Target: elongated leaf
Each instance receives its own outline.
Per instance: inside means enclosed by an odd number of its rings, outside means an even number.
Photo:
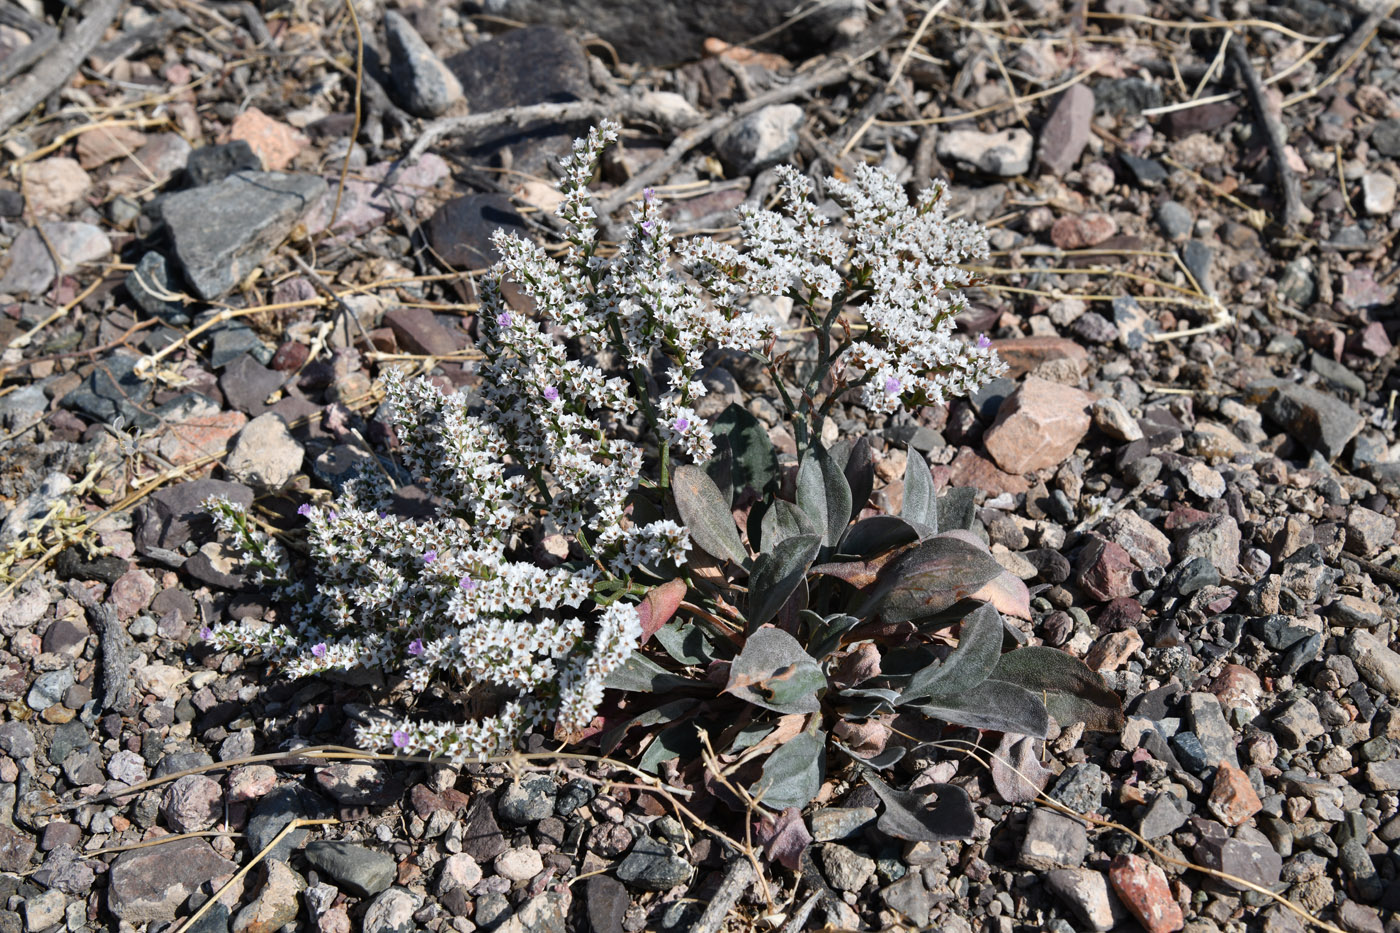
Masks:
[[[678,511],[694,543],[711,556],[743,565],[747,558],[730,510],[729,502],[703,468],[690,464],[677,466],[672,476],[672,490]]]
[[[819,622],[808,640],[808,651],[815,659],[824,660],[840,647],[844,634],[860,623],[857,617],[838,613]],[[803,613],[809,616],[816,613]]]
[[[718,657],[710,640],[703,629],[693,623],[677,619],[673,619],[655,632],[655,639],[671,657],[680,663],[689,666],[704,666]]]
[[[813,521],[822,532],[822,545],[832,545],[840,540],[849,521],[851,511],[852,493],[843,473],[827,452],[819,444],[815,444],[799,468],[797,479],[797,504]]]
[[[1024,581],[1009,571],[1003,571],[971,596],[970,598],[991,604],[1004,615],[1030,620],[1030,592]]]
[[[933,477],[921,452],[910,446],[907,451],[903,498],[900,517],[919,528],[927,535],[936,534],[940,530],[938,508]]]
[[[1022,687],[1038,695],[1043,695],[1046,708],[1063,728],[1077,722],[1085,722],[1086,728],[1096,731],[1116,731],[1124,725],[1121,701],[1100,676],[1078,659],[1060,650],[1043,646],[1028,646],[1011,651],[1001,656],[989,682],[999,681]]]
[[[646,711],[615,726],[602,733],[599,737],[599,745],[605,755],[611,753],[622,741],[632,727],[648,727],[673,722],[686,714],[699,704],[697,699],[687,698],[670,702]]]
[[[715,439],[727,438],[731,452],[733,486],[736,493],[746,487],[760,493],[776,483],[778,468],[776,455],[766,430],[752,414],[737,404],[731,403],[713,424],[712,433]]]
[[[991,772],[994,785],[1003,798],[1009,803],[1021,803],[1034,800],[1047,785],[1053,774],[1040,763],[1039,755],[1044,743],[1029,736],[1005,733],[991,761]]]
[[[848,528],[840,543],[838,550],[841,554],[864,557],[880,553],[918,540],[920,536],[918,531],[904,519],[895,516],[879,515],[858,521]]]
[[[939,535],[922,542],[904,554],[884,573],[861,614],[868,616],[873,608],[878,607],[881,619],[887,623],[909,621],[936,614],[959,600],[966,598],[1002,572],[1002,568],[986,550],[954,537]]]
[[[949,489],[937,500],[937,516],[938,530],[943,533],[952,530],[969,530],[972,526],[975,513],[975,498],[977,490],[971,487],[954,487]]]
[[[949,784],[935,784],[922,789],[920,794],[894,790],[882,780],[854,754],[866,781],[881,799],[885,808],[877,821],[877,827],[890,836],[906,840],[932,843],[972,838],[976,819],[968,794],[962,788]]]
[[[644,751],[637,766],[648,773],[656,774],[660,763],[678,758],[692,759],[700,754],[701,744],[695,723],[688,721],[671,726],[661,731]]]
[[[667,671],[658,664],[639,652],[634,651],[623,664],[608,674],[603,683],[604,688],[632,692],[655,693],[664,693],[679,687],[696,684],[691,679],[673,674]]]
[[[974,689],[991,675],[1001,653],[1004,626],[1000,616],[994,608],[984,604],[963,619],[957,647],[941,664],[934,664],[919,671],[911,679],[898,703],[902,705],[928,697],[935,697],[945,694],[958,694]]]
[[[868,503],[874,487],[874,464],[868,439],[862,436],[849,446],[849,453],[843,458],[837,458],[833,449],[833,458],[841,467],[851,493],[851,520],[855,519]],[[843,444],[850,443],[843,440]]]
[[[1039,696],[1015,684],[988,679],[970,690],[957,694],[940,695],[909,705],[926,715],[956,725],[987,730],[1014,732],[1041,738],[1047,737],[1049,729],[1049,714]]]
[[[820,710],[819,694],[827,685],[826,677],[819,665],[793,636],[776,628],[764,627],[750,634],[743,649],[732,663],[725,691],[756,705],[784,713],[810,713]]]
[[[642,645],[673,617],[688,589],[685,581],[676,579],[649,590],[637,608],[639,618],[643,634],[641,640]]]
[[[748,622],[751,630],[771,620],[802,582],[820,547],[820,537],[816,535],[798,535],[784,540],[772,549],[761,554],[755,560],[749,580],[749,605]]]
[[[733,467],[731,451],[727,439],[716,438],[714,455],[702,466],[706,473],[714,482],[724,501],[732,506],[736,489],[732,473]]]
[[[778,747],[765,759],[760,779],[749,789],[765,807],[780,810],[789,807],[803,807],[818,795],[825,775],[825,734],[819,730],[815,732],[805,732]]]
[[[763,551],[771,551],[782,541],[798,535],[821,534],[821,527],[805,512],[792,503],[780,499],[774,500],[761,518],[760,542]]]

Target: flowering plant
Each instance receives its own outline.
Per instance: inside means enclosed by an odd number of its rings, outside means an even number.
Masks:
[[[666,507],[688,510],[670,494],[678,469],[696,470],[716,453],[714,430],[692,407],[707,391],[699,377],[705,350],[722,347],[751,355],[770,371],[803,456],[827,456],[815,439],[836,402],[853,391],[876,413],[932,403],[976,389],[1003,369],[984,337],[972,345],[953,337],[953,317],[962,306],[956,290],[972,280],[956,263],[987,255],[981,228],[945,217],[937,188],[910,204],[899,184],[884,171],[860,165],[850,181],[828,180],[827,189],[846,212],[845,225],[833,224],[813,200],[813,183],[793,168],[780,169],[782,211],[745,209],[739,246],[701,238],[676,244],[655,193],[646,191],[616,252],[602,250],[588,186],[604,148],[617,139],[618,125],[604,122],[563,159],[561,217],[570,225],[567,246],[557,258],[520,237],[498,232],[494,242],[502,258],[482,283],[479,322],[482,387],[475,396],[386,373],[385,385],[406,466],[426,488],[438,510],[430,519],[413,519],[391,513],[392,488],[383,472],[369,468],[344,485],[333,505],[303,505],[315,573],[289,581],[286,558],[227,500],[208,503],[269,583],[279,586],[288,615],[272,624],[250,621],[215,626],[205,634],[218,647],[260,652],[294,676],[361,667],[401,672],[418,691],[438,677],[501,695],[497,713],[471,722],[378,721],[360,729],[362,745],[463,760],[501,753],[527,730],[551,723],[559,735],[577,734],[592,722],[609,680],[625,667],[656,619],[637,607],[650,585],[682,576],[695,529],[666,518]],[[748,306],[758,294],[790,298],[816,336],[817,365],[800,384],[776,350],[778,323]],[[549,528],[571,539],[570,559],[548,568],[529,558],[528,536]],[[508,281],[522,298],[512,306],[502,292]]]

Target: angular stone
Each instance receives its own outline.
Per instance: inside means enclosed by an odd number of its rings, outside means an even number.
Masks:
[[[665,844],[644,835],[639,837],[626,857],[616,866],[615,873],[619,879],[635,888],[653,891],[665,891],[684,883],[689,879],[692,869],[688,861],[677,854]]]
[[[184,180],[187,186],[195,188],[215,183],[239,171],[260,171],[263,166],[260,158],[247,141],[239,139],[225,144],[206,146],[192,151],[187,159]]]
[[[1179,561],[1184,562],[1196,557],[1205,557],[1225,579],[1238,577],[1241,536],[1238,524],[1228,515],[1212,515],[1184,528],[1175,541],[1172,548],[1173,556]]]
[[[385,11],[384,24],[390,53],[392,82],[389,87],[404,108],[417,117],[438,117],[463,97],[462,87],[457,78],[436,55],[407,20],[395,10]]]
[[[798,144],[798,132],[805,118],[803,109],[795,104],[778,104],[762,108],[739,121],[733,128],[717,137],[715,142],[716,150],[722,160],[741,175],[753,174],[790,158]]]
[[[81,265],[99,262],[111,255],[113,243],[102,229],[90,224],[74,222],[42,223],[42,237],[38,228],[27,228],[19,233],[6,251],[10,260],[8,269],[0,280],[0,292],[38,297],[48,289],[59,274],[70,275],[78,271]],[[54,263],[55,254],[59,261],[58,267]]]
[[[1246,773],[1223,761],[1217,771],[1212,789],[1207,802],[1209,809],[1222,822],[1229,826],[1239,826],[1262,808],[1262,804]]]
[[[939,159],[958,163],[963,167],[994,175],[1009,177],[1023,174],[1029,170],[1034,146],[1034,138],[1025,130],[1018,127],[993,133],[986,133],[969,129],[961,129],[945,132],[937,138],[936,151]]]
[[[395,886],[383,891],[370,903],[363,916],[361,930],[365,933],[414,933],[421,928],[412,918],[422,903],[420,896],[403,888]],[[477,903],[477,920],[483,921],[480,899]]]
[[[1365,768],[1365,778],[1371,788],[1378,792],[1392,792],[1400,789],[1400,757],[1384,761],[1368,763]]]
[[[1136,595],[1138,588],[1133,582],[1134,565],[1127,552],[1115,542],[1092,538],[1081,553],[1077,570],[1077,581],[1086,594],[1096,601],[1105,602],[1119,598]]]
[[[1094,107],[1093,91],[1083,84],[1076,84],[1063,93],[1054,105],[1040,133],[1038,155],[1041,166],[1056,176],[1065,175],[1077,162],[1091,136],[1091,123]]]
[[[992,341],[992,347],[1008,367],[1007,377],[1014,379],[1022,377],[1047,362],[1066,361],[1073,364],[1081,373],[1088,364],[1088,352],[1075,341],[1060,337],[1028,337]]]
[[[1193,850],[1195,857],[1203,865],[1265,887],[1269,887],[1278,883],[1283,861],[1268,839],[1260,832],[1245,824],[1237,828],[1233,838],[1203,835]],[[1223,883],[1238,890],[1249,890],[1245,886],[1223,879]]]
[[[60,156],[45,158],[29,165],[22,176],[22,191],[30,209],[36,216],[62,215],[85,195],[91,187],[91,178],[76,159]]]
[[[161,203],[160,212],[173,244],[173,252],[194,292],[203,299],[216,299],[235,288],[283,240],[328,188],[321,176],[240,171],[214,184],[169,195]]]
[[[1344,653],[1355,663],[1358,672],[1369,685],[1395,699],[1400,699],[1400,655],[1389,649],[1384,641],[1367,631],[1358,629],[1350,632],[1343,644]]]
[[[1239,766],[1234,743],[1234,733],[1225,719],[1219,700],[1211,693],[1195,692],[1185,696],[1185,707],[1188,720],[1206,755],[1209,766],[1214,767],[1223,760],[1233,766]]]
[[[235,117],[230,127],[229,136],[231,140],[243,140],[260,157],[263,168],[270,172],[282,172],[309,142],[308,138],[294,127],[273,119],[256,107],[249,107]]]
[[[1181,805],[1172,794],[1164,792],[1157,795],[1142,818],[1139,828],[1140,835],[1150,840],[1162,837],[1174,831],[1185,823],[1187,818],[1181,809]]]
[[[1020,474],[1058,465],[1068,458],[1090,427],[1091,419],[1088,413],[1092,398],[1081,390],[1031,376],[1000,406],[996,421],[985,436],[986,449],[999,466],[1008,472]]]
[[[1102,672],[1118,670],[1143,646],[1143,639],[1135,629],[1129,628],[1119,631],[1109,632],[1096,641],[1084,658],[1084,663],[1093,671]]]
[[[1092,415],[1095,427],[1113,439],[1126,442],[1134,441],[1143,438],[1143,433],[1136,420],[1130,414],[1122,402],[1115,398],[1105,397],[1093,402]]]
[[[1119,901],[1110,892],[1108,879],[1102,872],[1081,868],[1058,868],[1050,871],[1044,876],[1048,888],[1068,905],[1089,930],[1105,933],[1113,929],[1127,917]]]
[[[308,863],[340,887],[356,897],[371,897],[390,887],[396,878],[396,863],[391,855],[348,842],[338,841],[316,841],[308,844],[303,851]],[[479,882],[481,876],[479,868],[475,875]],[[471,858],[459,855],[454,858]]]
[[[262,863],[263,882],[254,900],[235,915],[230,926],[231,933],[271,933],[278,930],[297,919],[299,908],[299,895],[307,886],[306,881],[283,861],[268,859]]]
[[[818,809],[812,813],[809,819],[813,840],[817,842],[837,841],[852,836],[864,826],[875,820],[878,814],[873,807],[834,807]]]
[[[1087,830],[1082,822],[1049,808],[1039,807],[1030,814],[1019,855],[1020,864],[1033,870],[1042,871],[1058,867],[1077,867],[1081,865],[1088,851]]]
[[[1346,549],[1364,557],[1369,557],[1383,549],[1397,543],[1396,535],[1397,525],[1395,520],[1387,516],[1364,507],[1355,506],[1348,509],[1345,522],[1346,540]]]
[[[303,447],[293,438],[281,416],[268,412],[253,419],[239,433],[224,465],[231,477],[255,487],[274,490],[282,488],[301,470],[305,455]]]
[[[1364,420],[1351,406],[1332,396],[1291,383],[1274,380],[1264,380],[1249,387],[1250,400],[1262,399],[1260,409],[1266,417],[1282,427],[1298,442],[1316,450],[1330,461],[1335,460],[1364,425]]]
[[[453,336],[436,318],[430,309],[414,307],[395,307],[384,315],[384,324],[392,329],[399,344],[409,352],[440,357],[448,356],[458,351],[465,343],[465,335]]]
[[[1117,224],[1110,215],[1100,212],[1089,212],[1082,214],[1065,216],[1056,221],[1050,231],[1051,239],[1055,246],[1061,249],[1074,250],[1094,247],[1113,237],[1118,231]]]
[[[875,873],[876,861],[860,854],[845,846],[834,844],[827,844],[818,849],[818,856],[828,882],[838,891],[855,893],[860,891]]]
[[[1112,860],[1109,875],[1113,888],[1122,902],[1137,919],[1148,933],[1171,933],[1184,927],[1184,918],[1180,907],[1173,896],[1164,872],[1154,864],[1134,855],[1120,854]]]
[[[158,846],[127,851],[118,855],[109,871],[107,906],[118,918],[133,924],[174,920],[177,911],[200,886],[215,879],[234,874],[238,865],[221,857],[202,838],[188,838]]]
[[[423,226],[425,236],[435,252],[449,265],[458,270],[478,270],[490,267],[498,259],[491,238],[497,229],[521,235],[528,235],[527,226],[508,198],[493,194],[459,196],[442,204]],[[394,314],[407,309],[396,309],[386,314],[386,321],[391,328]]]

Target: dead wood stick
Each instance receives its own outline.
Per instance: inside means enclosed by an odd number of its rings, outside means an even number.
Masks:
[[[759,95],[684,132],[673,141],[662,156],[630,179],[596,207],[599,218],[607,218],[643,190],[661,180],[691,151],[736,121],[762,108],[787,101],[842,79],[862,61],[877,52],[904,29],[904,19],[898,0],[890,0],[885,15],[868,29],[865,35],[849,48],[835,54],[821,65],[790,83]]]
[[[1256,115],[1257,122],[1265,136],[1276,179],[1284,200],[1282,226],[1291,234],[1297,234],[1303,221],[1305,210],[1302,200],[1300,181],[1288,162],[1286,150],[1287,132],[1282,120],[1281,109],[1270,104],[1264,87],[1249,58],[1245,43],[1241,41],[1229,43],[1228,53]],[[1211,0],[1211,15],[1220,19],[1220,0]]]
[[[69,34],[61,39],[54,49],[25,74],[12,82],[12,86],[0,95],[0,132],[5,131],[71,78],[87,55],[98,45],[107,28],[115,19],[124,0],[93,0],[87,14]]]
[[[27,45],[14,51],[0,61],[0,86],[44,56],[58,42],[58,32],[55,28],[32,17],[19,7],[7,4],[0,7],[0,25],[25,33],[31,39]]]
[[[470,115],[438,119],[427,125],[385,182],[389,185],[402,166],[412,165],[437,141],[448,136],[465,135],[508,126],[523,127],[540,122],[554,122],[563,123],[598,119],[626,109],[627,100],[623,98],[606,98],[598,101],[579,101],[560,103],[546,103],[506,108]]]

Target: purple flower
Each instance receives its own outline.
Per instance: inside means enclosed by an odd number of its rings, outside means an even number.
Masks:
[[[513,320],[512,315],[508,312],[503,312],[497,316],[497,324],[501,327],[511,327]]]
[[[655,190],[651,187],[644,188],[642,194],[645,201],[651,201],[655,195]]]
[[[421,655],[424,652],[425,648],[424,644],[421,638],[416,638],[408,645],[408,653],[413,656]]]
[[[410,740],[409,734],[403,730],[396,730],[392,736],[393,745],[397,748],[403,748],[407,746]]]
[[[311,650],[314,657],[323,658],[327,654],[328,648],[324,641],[313,646]]]
[[[548,401],[553,402],[559,398],[559,393],[557,388],[553,386],[547,386],[543,392],[543,397]]]
[[[460,587],[466,591],[471,591],[477,588],[478,584],[475,580],[469,577],[463,577],[460,582]]]
[[[423,554],[422,558],[425,563],[432,563],[437,559],[438,555],[435,549],[430,549]]]
[[[338,512],[332,508],[329,513],[329,518],[333,521],[338,520]]]
[[[688,419],[684,417],[678,417],[674,423],[674,429],[680,433],[684,433],[690,425],[690,423]]]
[[[311,514],[312,507],[310,503],[303,503],[297,510],[298,516],[306,517]]]
[[[991,341],[984,333],[980,333],[977,338],[976,343],[977,346],[984,349],[990,346]]]
[[[884,389],[887,394],[893,395],[898,393],[902,387],[901,381],[897,378],[893,377],[889,377],[885,382]]]
[[[649,234],[652,232],[654,224],[651,220],[647,220],[640,225],[643,231]]]
[[[387,511],[378,511],[378,517],[382,520],[387,519],[388,515]]]
[[[204,626],[200,631],[200,638],[203,640],[208,640],[212,638],[213,632],[209,626]]]

